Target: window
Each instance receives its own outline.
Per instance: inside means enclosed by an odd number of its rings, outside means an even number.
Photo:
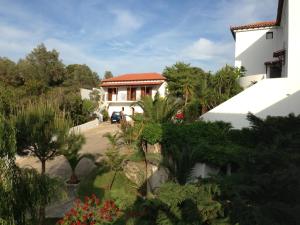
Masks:
[[[152,87],[141,87],[141,97],[148,96],[152,96]]]
[[[273,32],[267,32],[266,35],[266,39],[273,39]]]
[[[136,99],[136,88],[135,88],[129,87],[131,88],[127,88],[127,100],[130,101],[135,101]]]
[[[116,101],[117,95],[117,88],[108,88],[108,101],[112,101],[113,100],[113,96],[114,96],[114,100]]]

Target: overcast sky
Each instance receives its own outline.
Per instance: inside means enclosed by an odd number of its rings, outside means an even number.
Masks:
[[[4,56],[16,61],[24,56],[40,43],[44,43],[48,49],[54,48],[60,52],[60,56],[65,64],[79,63],[88,65],[101,76],[105,70],[110,70],[114,75],[133,72],[162,72],[165,66],[173,64],[177,61],[183,61],[207,70],[214,71],[226,64],[233,64],[234,50],[234,41],[229,30],[229,26],[265,20],[272,20],[276,18],[277,0],[22,0],[0,0],[0,56]]]

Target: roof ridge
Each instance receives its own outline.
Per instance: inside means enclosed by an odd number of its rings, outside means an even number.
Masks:
[[[148,72],[150,73],[132,73],[124,74],[114,77],[102,80],[102,82],[106,82],[123,81],[127,81],[144,80],[165,80],[165,76],[164,78],[160,73],[152,72]]]

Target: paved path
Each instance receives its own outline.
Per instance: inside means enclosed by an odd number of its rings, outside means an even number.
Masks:
[[[98,159],[103,156],[109,144],[107,140],[103,135],[108,132],[115,132],[119,129],[117,124],[101,123],[97,128],[91,129],[82,133],[86,137],[86,142],[83,146],[80,152],[85,153],[90,153],[94,155]],[[46,173],[52,177],[57,177],[66,180],[70,177],[71,173],[71,168],[66,160],[63,156],[59,156],[54,159],[46,163]],[[74,193],[68,193],[68,199],[48,207],[46,213],[47,217],[56,217],[61,216],[72,207],[75,197]],[[80,180],[81,179],[91,172],[95,168],[95,164],[91,160],[83,158],[78,165],[76,169],[76,172]],[[24,157],[17,157],[16,161],[19,166],[24,168],[36,168],[40,173],[41,169],[41,165],[39,161],[36,157],[30,156]]]

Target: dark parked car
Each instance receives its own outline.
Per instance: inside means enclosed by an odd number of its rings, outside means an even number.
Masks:
[[[111,116],[111,123],[120,123],[121,119],[121,112],[113,112]]]

